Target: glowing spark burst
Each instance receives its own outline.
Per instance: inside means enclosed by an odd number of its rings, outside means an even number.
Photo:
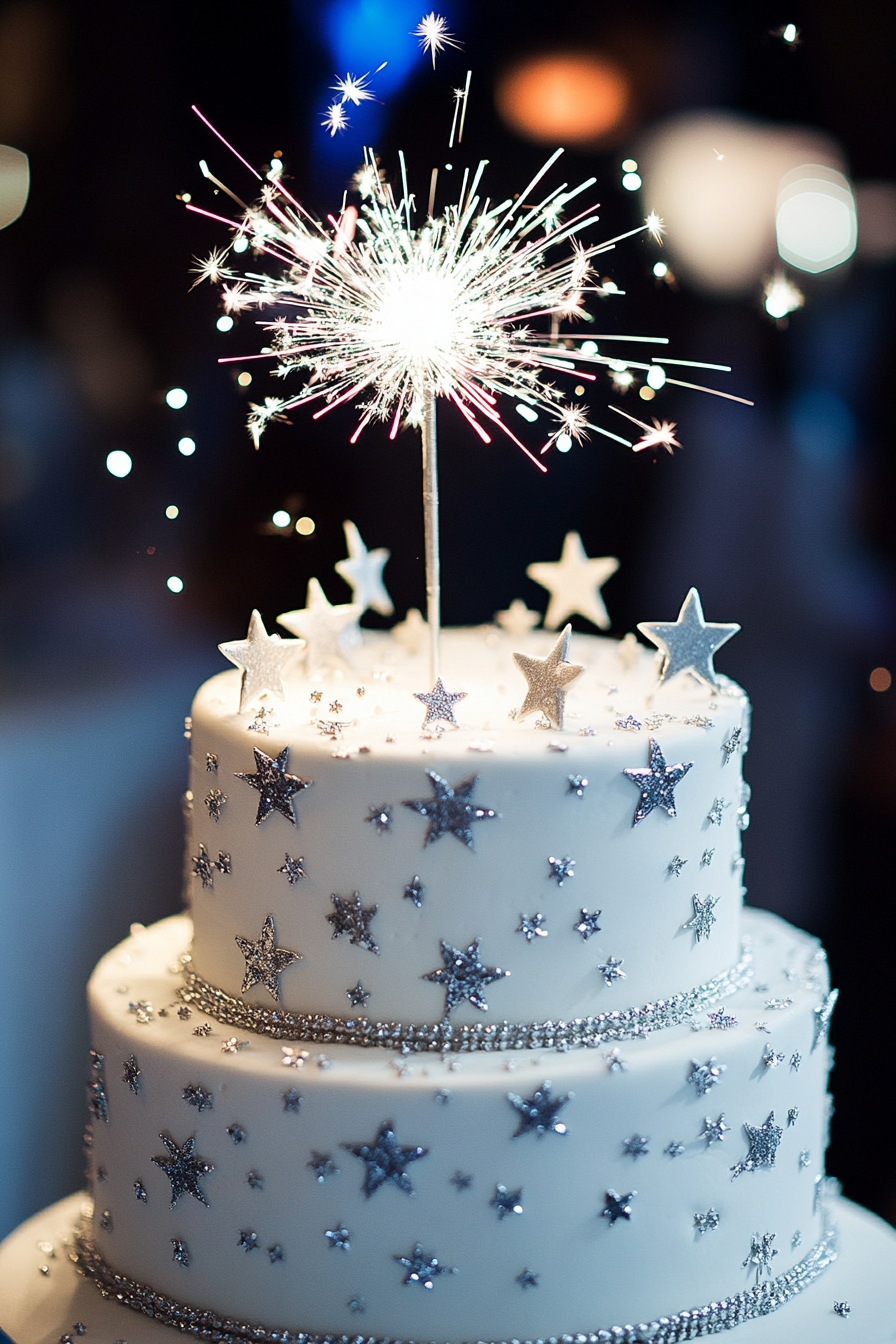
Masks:
[[[431,54],[434,69],[436,56],[448,46],[460,50],[462,45],[448,30],[447,20],[433,12],[423,17],[411,35],[418,37],[422,50]]]
[[[650,212],[646,218],[645,225],[651,236],[657,244],[662,245],[662,236],[665,229],[665,224],[661,217],[655,212]]]
[[[327,129],[332,137],[349,126],[348,119],[345,112],[343,102],[335,102],[329,107],[321,124],[323,128]]]
[[[785,273],[776,273],[764,283],[764,307],[770,317],[778,322],[804,305],[804,295]]]
[[[331,86],[332,90],[340,95],[339,104],[350,102],[359,107],[363,101],[375,101],[375,96],[369,85],[370,74],[368,72],[358,78],[349,73],[342,80],[337,76],[335,85]]]
[[[225,264],[227,257],[227,252],[214,247],[205,261],[198,257],[193,258],[195,265],[191,269],[191,273],[197,276],[191,288],[195,287],[204,281],[208,281],[213,284],[217,284],[226,278],[230,277],[233,273]]]
[[[641,438],[632,447],[635,452],[663,447],[671,454],[676,447],[682,446],[674,437],[676,426],[675,422],[659,421],[654,418],[651,426],[615,406],[609,408],[637,425],[643,432]]]

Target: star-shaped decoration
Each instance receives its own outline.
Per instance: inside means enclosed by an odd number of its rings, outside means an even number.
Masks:
[[[350,1002],[353,1007],[361,1007],[365,1006],[370,996],[370,992],[365,990],[359,979],[354,987],[346,990],[346,994]]]
[[[202,887],[206,889],[213,889],[215,865],[211,859],[204,844],[200,842],[198,855],[191,858],[193,876],[200,878]]]
[[[403,897],[412,901],[417,909],[422,907],[425,888],[419,876],[415,875],[409,883],[405,885]]]
[[[744,1268],[754,1264],[756,1268],[756,1283],[760,1282],[764,1270],[770,1278],[772,1274],[772,1262],[778,1251],[772,1246],[776,1233],[768,1233],[752,1235],[750,1252],[742,1263]]]
[[[823,1000],[813,1011],[813,1040],[810,1053],[815,1050],[822,1039],[826,1039],[828,1029],[833,1011],[836,1004],[839,992],[837,989],[832,989]]]
[[[297,825],[291,800],[294,795],[309,787],[314,781],[287,773],[289,747],[284,747],[275,759],[270,757],[258,748],[253,749],[257,772],[250,774],[237,771],[235,775],[260,793],[255,824],[259,825],[276,810],[293,825]]]
[[[569,1096],[554,1096],[552,1092],[552,1084],[546,1080],[533,1094],[530,1098],[524,1098],[512,1093],[507,1093],[507,1099],[519,1117],[518,1127],[512,1137],[516,1138],[533,1131],[539,1138],[550,1131],[562,1135],[568,1133],[566,1124],[558,1120],[559,1111],[571,1100]]]
[[[709,1116],[705,1117],[703,1130],[698,1137],[705,1140],[708,1146],[715,1142],[722,1142],[726,1133],[730,1132],[730,1127],[726,1124],[723,1112],[714,1122]]]
[[[693,929],[695,941],[699,942],[709,938],[712,927],[716,921],[713,911],[720,898],[708,896],[703,900],[695,893],[692,897],[693,909],[692,917],[682,925],[682,930]]]
[[[713,801],[712,805],[707,815],[707,821],[712,825],[721,825],[724,811],[729,805],[725,799],[716,797]]]
[[[268,1257],[271,1264],[282,1262],[284,1258],[284,1252],[281,1244],[273,1244],[267,1248]]]
[[[233,1124],[225,1130],[234,1144],[238,1146],[246,1140],[247,1136],[247,1132],[238,1124]]]
[[[793,1127],[796,1123],[799,1116],[799,1106],[795,1106],[788,1109],[787,1120],[787,1127]]]
[[[658,742],[650,736],[649,741],[649,766],[645,768],[627,768],[622,771],[641,790],[641,796],[634,814],[633,826],[644,820],[656,807],[661,807],[671,818],[676,816],[674,789],[692,767],[693,762],[683,763],[667,766],[663,752]]]
[[[467,696],[467,692],[447,692],[440,676],[436,681],[432,691],[413,693],[415,697],[426,706],[426,712],[422,727],[426,728],[432,723],[446,723],[457,727],[453,706]]]
[[[346,1304],[350,1312],[354,1314],[365,1314],[367,1307],[367,1303],[365,1298],[355,1295]]]
[[[191,1084],[183,1089],[182,1094],[183,1100],[195,1108],[201,1113],[213,1109],[214,1098],[211,1092],[199,1085]]]
[[[665,1154],[673,1158],[679,1157],[685,1153],[686,1149],[685,1145],[676,1141],[671,1141],[664,1150]]]
[[[395,1260],[406,1268],[408,1272],[404,1280],[404,1284],[419,1283],[423,1288],[432,1290],[435,1278],[446,1273],[454,1274],[457,1270],[442,1265],[438,1258],[423,1251],[422,1243],[417,1242],[409,1257],[393,1256]]]
[[[469,1189],[472,1184],[472,1176],[457,1170],[449,1180],[451,1184],[455,1186],[456,1190],[459,1192]]]
[[[745,1172],[774,1167],[776,1153],[783,1134],[782,1128],[776,1125],[773,1110],[761,1126],[753,1126],[745,1123],[744,1127],[749,1146],[748,1156],[731,1168],[734,1178]]]
[[[696,1231],[701,1237],[710,1231],[716,1230],[720,1224],[721,1218],[719,1213],[714,1207],[710,1207],[706,1212],[694,1214],[694,1226]]]
[[[278,868],[277,872],[286,876],[290,886],[295,885],[307,876],[304,865],[305,861],[304,856],[292,857],[286,851],[284,864]]]
[[[253,1169],[247,1173],[246,1178],[247,1182],[251,1189],[260,1191],[264,1189],[264,1179],[259,1172]]]
[[[210,819],[217,823],[221,817],[222,810],[227,801],[227,797],[220,789],[212,788],[206,795],[203,801],[208,811]]]
[[[254,701],[267,692],[285,700],[282,678],[283,668],[305,644],[301,639],[283,640],[278,634],[268,635],[259,612],[253,609],[246,639],[219,644],[218,648],[223,655],[242,670],[239,709],[240,713],[246,712]]]
[[[711,865],[715,850],[714,848],[707,848],[702,853],[700,863],[700,867],[707,867]]]
[[[705,623],[699,593],[691,587],[681,608],[676,622],[639,623],[637,629],[661,650],[664,655],[659,678],[661,683],[685,671],[713,688],[720,684],[712,662],[715,652],[740,630],[739,624]]]
[[[496,967],[485,966],[480,959],[479,950],[481,939],[477,938],[463,951],[440,939],[443,966],[420,977],[444,987],[446,995],[444,1014],[445,1019],[460,1002],[467,1001],[481,1011],[487,1011],[488,1006],[482,991],[487,985],[509,976],[510,972]]]
[[[573,926],[573,930],[579,933],[585,942],[602,929],[598,921],[601,914],[601,909],[590,912],[583,907],[580,912],[580,918]]]
[[[790,1065],[790,1069],[795,1072],[799,1072],[802,1061],[802,1055],[798,1051],[791,1054]]]
[[[536,938],[543,938],[548,936],[548,930],[544,928],[545,916],[541,913],[537,913],[529,917],[520,914],[520,924],[515,931],[523,935],[529,944]]]
[[[499,626],[512,638],[524,638],[541,620],[540,613],[529,609],[521,599],[513,599],[508,609],[495,613],[495,619]]]
[[[352,651],[359,639],[357,623],[365,609],[358,603],[330,605],[317,578],[310,578],[308,584],[305,608],[283,613],[276,619],[291,633],[305,639],[308,645],[306,664],[310,671],[351,663]]]
[[[769,1069],[777,1067],[785,1061],[785,1054],[775,1051],[770,1043],[766,1043],[762,1055],[762,1062],[765,1067]]]
[[[366,821],[375,829],[378,834],[383,834],[388,832],[391,828],[393,817],[392,807],[386,805],[378,807],[370,807]]]
[[[691,1060],[691,1068],[686,1081],[693,1085],[698,1096],[703,1096],[721,1081],[721,1077],[727,1066],[717,1064],[715,1057],[711,1057],[705,1064],[701,1064],[696,1060]]]
[[[516,1278],[516,1282],[524,1289],[533,1288],[538,1287],[539,1275],[528,1269],[524,1269]]]
[[[621,1196],[611,1189],[605,1192],[605,1206],[600,1215],[606,1218],[612,1227],[620,1218],[629,1221],[631,1217],[631,1201],[636,1197],[637,1192],[633,1191]]]
[[[549,856],[548,863],[550,871],[548,877],[556,880],[558,887],[562,887],[565,880],[574,878],[575,860],[567,856],[560,858]]]
[[[311,1160],[306,1164],[313,1172],[318,1183],[323,1184],[325,1180],[338,1173],[338,1169],[329,1154],[322,1154],[313,1150]]]
[[[809,1150],[801,1150],[799,1156],[799,1169],[801,1170],[805,1169],[810,1165],[811,1159],[811,1155]]]
[[[222,875],[228,875],[232,874],[232,858],[231,854],[219,851],[214,866]]]
[[[282,1094],[283,1106],[284,1112],[291,1113],[300,1113],[303,1098],[296,1088],[290,1088]]]
[[[626,973],[620,969],[625,959],[609,956],[604,963],[599,963],[597,969],[603,978],[605,983],[609,988],[615,981],[626,978]]]
[[[360,893],[354,892],[351,899],[344,899],[335,894],[330,895],[335,910],[325,918],[333,927],[332,939],[335,939],[342,935],[347,935],[351,944],[362,947],[377,955],[380,949],[371,932],[370,925],[378,910],[378,904],[363,908]]]
[[[417,812],[430,822],[424,845],[428,846],[446,834],[452,834],[469,848],[473,849],[472,822],[484,819],[493,819],[498,815],[494,810],[475,806],[469,801],[478,781],[478,776],[474,775],[453,788],[437,773],[428,770],[426,773],[432,784],[434,795],[433,799],[405,801],[403,805]]]
[[[521,1203],[522,1189],[511,1191],[503,1185],[499,1184],[495,1188],[495,1193],[489,1204],[496,1210],[500,1221],[510,1215],[519,1215],[523,1213],[523,1207]]]
[[[424,647],[428,639],[428,625],[418,608],[412,608],[407,611],[405,620],[395,625],[391,633],[393,638],[411,655],[419,653]]]
[[[261,983],[276,1001],[280,1002],[281,996],[279,975],[291,964],[301,959],[301,954],[276,946],[273,916],[269,914],[265,919],[260,937],[255,942],[236,934],[235,939],[246,962],[246,967],[241,989],[243,995],[255,985]]]
[[[527,575],[550,592],[550,600],[544,622],[545,629],[557,629],[571,615],[580,614],[602,629],[609,628],[610,620],[600,592],[603,585],[619,568],[619,561],[614,557],[587,558],[579,532],[568,532],[565,537],[560,560],[556,562],[537,562],[527,566]]]
[[[174,1208],[182,1195],[189,1194],[203,1204],[209,1204],[199,1186],[199,1179],[214,1170],[213,1165],[195,1154],[195,1135],[187,1139],[181,1148],[168,1133],[163,1131],[159,1136],[166,1148],[167,1157],[157,1156],[152,1159],[153,1163],[166,1173],[171,1183],[171,1200],[170,1207]]]
[[[649,1150],[648,1145],[650,1141],[649,1137],[637,1134],[634,1134],[623,1140],[623,1154],[632,1157],[636,1159],[640,1156],[649,1154]]]
[[[618,1047],[615,1047],[603,1056],[609,1072],[613,1073],[626,1071],[628,1066],[627,1063],[620,1053]]]
[[[743,733],[743,728],[740,726],[735,726],[731,731],[729,735],[723,742],[721,748],[724,754],[724,758],[723,765],[727,765],[732,757],[740,747]]]
[[[172,1254],[172,1260],[187,1268],[190,1264],[190,1257],[188,1247],[184,1241],[178,1238],[171,1238]]]
[[[851,1313],[851,1305],[846,1301],[835,1301],[833,1304],[833,1311],[841,1318],[848,1318]]]
[[[426,1156],[429,1150],[422,1147],[402,1147],[397,1144],[391,1124],[384,1123],[372,1143],[356,1145],[346,1144],[341,1145],[359,1158],[365,1165],[365,1176],[362,1188],[365,1196],[369,1198],[386,1183],[390,1183],[409,1195],[413,1193],[413,1187],[405,1169],[412,1163]]]
[[[132,1053],[123,1063],[124,1072],[122,1076],[122,1080],[127,1083],[130,1089],[135,1095],[140,1093],[142,1085],[141,1080],[141,1072],[136,1058]]]
[[[382,577],[383,568],[390,557],[390,551],[384,548],[368,549],[362,539],[356,525],[350,521],[345,521],[343,525],[348,556],[334,565],[336,572],[352,587],[352,600],[363,612],[370,608],[384,616],[390,616],[395,609]]]
[[[342,1223],[335,1229],[325,1231],[325,1236],[330,1243],[331,1247],[339,1249],[345,1252],[349,1252],[351,1247],[349,1230]]]
[[[238,1246],[247,1253],[255,1249],[259,1249],[259,1238],[255,1231],[246,1229],[239,1231]]]
[[[668,875],[677,877],[681,875],[683,868],[688,861],[676,855],[670,860],[666,870]]]
[[[567,688],[584,670],[583,665],[572,664],[568,660],[571,626],[567,625],[562,631],[546,657],[541,658],[518,652],[513,652],[513,660],[527,681],[527,694],[516,716],[520,721],[533,713],[541,713],[553,728],[562,730]]]
[[[726,1013],[723,1008],[718,1008],[707,1013],[710,1029],[727,1030],[732,1029],[738,1025],[738,1020],[736,1016]]]
[[[569,775],[567,778],[568,787],[567,792],[581,798],[583,797],[589,782],[587,778],[581,775]]]
[[[142,1181],[138,1179],[134,1183],[133,1187],[135,1196],[138,1202],[144,1203],[144,1204],[148,1202],[148,1195]]]

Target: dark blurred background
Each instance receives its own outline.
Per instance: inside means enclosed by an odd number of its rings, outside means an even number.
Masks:
[[[896,1222],[896,1181],[866,1127],[882,1105],[892,981],[896,691],[893,505],[896,503],[890,400],[896,278],[896,10],[869,1],[567,3],[453,0],[439,9],[465,46],[439,55],[435,72],[410,35],[425,7],[405,0],[8,0],[0,4],[0,140],[31,156],[32,190],[24,215],[0,234],[0,1232],[77,1185],[85,1048],[83,984],[97,956],[140,921],[180,908],[181,798],[187,768],[182,722],[197,682],[224,665],[215,644],[240,636],[258,606],[271,630],[278,612],[301,605],[313,574],[334,603],[349,599],[333,568],[351,517],[369,545],[393,551],[386,576],[399,615],[424,604],[418,441],[370,428],[354,447],[351,409],[273,427],[255,453],[244,426],[248,403],[281,390],[249,356],[261,343],[253,317],[221,331],[219,301],[208,285],[189,292],[192,258],[224,240],[224,230],[185,211],[182,197],[223,208],[197,166],[205,158],[215,175],[247,194],[252,183],[190,111],[193,102],[263,171],[277,154],[291,190],[318,214],[335,212],[361,154],[373,142],[390,176],[403,147],[419,200],[440,165],[440,202],[467,164],[488,157],[486,192],[495,200],[522,188],[557,140],[571,145],[551,185],[594,175],[607,237],[639,223],[678,182],[687,199],[669,201],[670,230],[663,251],[642,235],[611,253],[603,273],[627,292],[596,305],[596,329],[668,336],[676,356],[733,365],[733,374],[695,376],[754,400],[755,409],[666,386],[652,396],[639,375],[624,395],[602,376],[590,396],[595,418],[607,425],[609,400],[646,419],[676,420],[682,448],[676,455],[635,454],[602,438],[550,457],[545,478],[509,442],[483,446],[450,406],[440,411],[443,553],[447,624],[485,622],[517,596],[543,610],[546,595],[524,575],[531,560],[556,559],[566,530],[579,529],[589,555],[616,554],[622,562],[604,593],[617,635],[641,620],[673,619],[689,585],[701,589],[707,620],[739,621],[744,629],[718,659],[755,700],[754,738],[745,768],[755,793],[746,841],[748,896],[826,938],[841,996],[831,1035],[838,1052],[829,1167],[848,1193]],[[734,224],[759,220],[752,267],[736,285],[724,235],[713,281],[708,247],[671,217],[706,216],[700,177],[677,180],[667,153],[688,146],[697,111],[720,164],[739,134],[755,138],[753,160],[786,168],[807,158],[839,168],[856,191],[859,247],[852,258],[816,276],[783,267],[774,257],[774,184],[750,187]],[[371,82],[382,101],[349,108],[350,130],[334,138],[321,126],[332,84],[390,62]],[[577,56],[597,70],[597,92],[558,96],[543,61]],[[447,152],[453,92],[473,69],[464,145]],[[783,314],[762,286],[777,270],[802,292],[804,305]],[[128,474],[107,469],[109,453],[127,453]],[[179,410],[165,402],[173,387],[188,393]]]

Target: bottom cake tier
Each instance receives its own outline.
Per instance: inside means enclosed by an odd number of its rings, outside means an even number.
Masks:
[[[664,1318],[679,1318],[670,1339],[689,1338],[776,1309],[809,1285],[836,1254],[836,1238],[825,1212],[823,1163],[829,1113],[827,1024],[832,1006],[824,954],[815,940],[767,914],[748,910],[743,927],[754,958],[754,981],[692,1024],[593,1049],[405,1057],[383,1049],[289,1045],[259,1037],[241,1039],[178,1001],[178,958],[189,946],[190,924],[183,915],[140,930],[103,959],[91,982],[89,1177],[95,1206],[81,1248],[82,1267],[135,1304],[158,1315],[203,1312],[266,1331],[403,1340],[512,1340],[595,1334],[634,1323],[645,1333]]]

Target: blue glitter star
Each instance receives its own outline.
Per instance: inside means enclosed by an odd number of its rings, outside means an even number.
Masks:
[[[422,1244],[417,1242],[409,1257],[393,1256],[395,1260],[406,1268],[408,1272],[404,1280],[405,1284],[418,1283],[424,1288],[429,1290],[433,1288],[435,1278],[446,1273],[454,1274],[457,1270],[442,1265],[437,1257],[424,1252]]]
[[[631,780],[641,790],[641,796],[633,817],[633,827],[643,820],[658,806],[671,817],[676,817],[674,789],[693,766],[693,762],[667,766],[663,752],[658,742],[652,736],[649,740],[649,766],[645,768],[625,768],[622,773]]]
[[[601,909],[589,913],[587,909],[581,908],[579,921],[572,928],[581,935],[585,942],[602,929],[598,921],[601,914]]]
[[[442,986],[446,993],[444,1016],[448,1017],[453,1008],[465,999],[482,1012],[489,1008],[481,990],[486,986],[511,974],[499,968],[484,966],[479,957],[479,947],[482,940],[477,938],[463,951],[441,939],[440,945],[444,966],[420,977]]]
[[[522,1188],[510,1192],[504,1185],[498,1184],[495,1189],[495,1193],[490,1203],[491,1207],[495,1208],[501,1221],[509,1215],[520,1215],[524,1211],[521,1202]]]
[[[516,1278],[516,1281],[523,1289],[534,1288],[538,1286],[539,1276],[528,1269],[524,1269]]]
[[[402,1148],[396,1142],[393,1128],[388,1123],[382,1125],[373,1143],[356,1145],[346,1144],[341,1145],[359,1158],[365,1164],[365,1176],[362,1189],[368,1198],[387,1182],[393,1184],[406,1193],[413,1194],[413,1188],[406,1172],[407,1165],[428,1155],[428,1149],[417,1147]]]
[[[286,773],[289,749],[285,747],[276,758],[271,758],[257,748],[253,748],[256,765],[256,774],[235,772],[236,777],[247,783],[260,793],[255,824],[259,825],[276,810],[293,825],[297,825],[292,802],[293,796],[311,785],[314,781]]]
[[[180,1148],[170,1134],[164,1131],[160,1136],[169,1157],[153,1157],[152,1162],[165,1172],[171,1183],[171,1200],[170,1207],[174,1208],[182,1195],[189,1194],[203,1204],[209,1204],[198,1184],[200,1177],[214,1171],[214,1166],[203,1158],[195,1155],[195,1134],[187,1139]]]
[[[540,1137],[549,1131],[562,1135],[567,1133],[567,1126],[557,1119],[559,1112],[569,1101],[569,1096],[558,1097],[552,1096],[552,1084],[546,1080],[528,1100],[512,1093],[507,1093],[507,1100],[519,1116],[519,1126],[512,1137],[516,1138],[533,1131]]]
[[[574,878],[575,860],[566,855],[563,859],[550,856],[548,862],[550,870],[549,877],[556,880],[558,887],[562,887],[565,880]]]
[[[472,822],[496,817],[497,813],[492,809],[476,807],[469,801],[479,777],[474,775],[453,789],[443,778],[433,771],[425,771],[433,786],[434,795],[433,799],[405,801],[403,805],[417,812],[430,822],[424,846],[428,846],[446,834],[453,834],[468,848],[473,849]]]
[[[611,1189],[605,1192],[605,1207],[601,1212],[601,1216],[607,1218],[611,1227],[621,1218],[629,1221],[631,1217],[631,1201],[636,1197],[637,1192],[633,1191],[621,1196]]]
[[[548,930],[544,928],[545,916],[540,912],[528,917],[520,913],[520,924],[516,930],[524,936],[529,944],[537,937],[548,937]]]
[[[182,1094],[183,1099],[190,1105],[198,1109],[200,1113],[213,1109],[214,1099],[213,1094],[199,1085],[191,1084],[183,1089]]]
[[[314,1172],[317,1182],[321,1184],[329,1177],[337,1174],[338,1169],[329,1154],[322,1154],[312,1150],[311,1160],[306,1165]]]

